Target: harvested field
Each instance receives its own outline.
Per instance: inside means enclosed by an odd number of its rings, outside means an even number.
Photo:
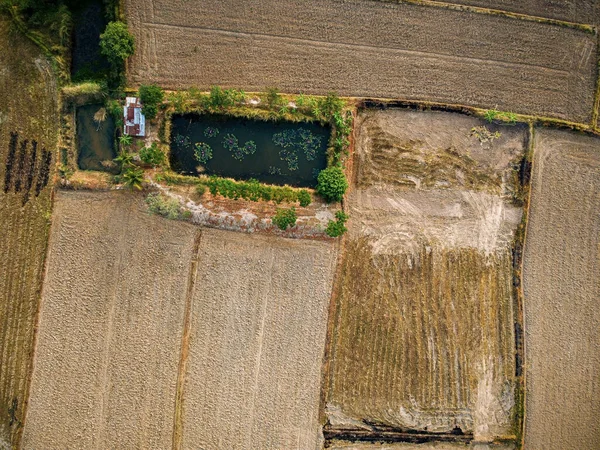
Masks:
[[[363,112],[357,117],[356,189],[349,195],[350,228],[338,283],[326,400],[329,423],[333,428],[371,428],[371,422],[398,428],[434,432],[450,432],[456,427],[482,441],[513,434],[511,414],[514,402],[515,357],[512,243],[522,210],[512,202],[518,190],[514,169],[522,158],[527,140],[526,128],[500,126],[501,137],[485,145],[469,135],[471,128],[484,125],[478,119],[447,113],[394,110]]]
[[[129,66],[130,81],[135,84],[155,82],[170,88],[182,88],[194,85],[203,88],[216,84],[248,90],[260,90],[274,85],[288,92],[324,93],[333,90],[343,95],[431,100],[542,115],[588,123],[591,118],[597,73],[596,39],[593,34],[560,26],[455,10],[404,3],[352,0],[343,2],[315,0],[304,2],[269,0],[255,0],[244,2],[209,0],[192,7],[189,1],[154,0],[150,3],[139,0],[128,0],[125,5],[128,21],[137,39],[138,49]]]
[[[535,147],[529,220],[524,257],[524,309],[525,319],[526,397],[525,448],[552,450],[597,449],[600,439],[600,174],[600,140],[571,133],[536,128]]]
[[[198,269],[193,299],[188,356],[183,395],[182,448],[230,449],[320,449],[322,444],[319,419],[319,395],[328,308],[337,247],[332,243],[303,240],[296,240],[204,229],[200,246]]]
[[[461,4],[506,11],[546,18],[561,20],[575,23],[588,24],[600,24],[600,0],[594,0],[496,0],[492,3],[485,0],[453,0],[449,3]]]
[[[0,448],[11,448],[11,443],[16,446],[22,430],[32,362],[36,316],[38,309],[49,226],[48,220],[52,205],[50,186],[53,174],[53,159],[57,138],[58,120],[55,81],[48,62],[31,42],[14,30],[6,17],[0,13],[0,116],[0,256],[0,357]]]
[[[142,197],[125,192],[102,193],[59,191],[55,203],[47,272],[44,287],[30,401],[23,439],[23,448],[171,448],[175,399],[189,269],[199,229],[186,223],[170,221],[146,214]]]
[[[468,445],[455,443],[447,443],[433,442],[435,443],[415,444],[406,443],[388,444],[366,444],[344,443],[336,444],[330,447],[329,450],[514,450],[515,448],[514,444],[486,444],[484,443]]]

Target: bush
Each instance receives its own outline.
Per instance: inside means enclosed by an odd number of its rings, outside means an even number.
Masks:
[[[309,205],[310,205],[311,201],[312,201],[310,193],[305,189],[301,189],[298,193],[297,197],[300,204],[300,206],[305,207]]]
[[[331,237],[339,237],[347,231],[345,224],[349,217],[342,211],[337,211],[335,215],[336,221],[330,220],[326,228],[326,234]]]
[[[134,53],[135,47],[134,39],[133,35],[129,32],[125,23],[118,21],[108,23],[108,24],[104,32],[100,36],[100,48],[101,52],[109,61],[114,67],[121,67],[125,60]]]
[[[283,102],[283,99],[279,93],[278,89],[274,87],[271,87],[266,89],[266,102],[269,108],[273,109],[277,108],[281,106]]]
[[[271,219],[276,226],[282,230],[286,230],[289,226],[293,227],[295,225],[297,218],[296,212],[294,207],[288,209],[282,208],[277,208],[275,216]]]
[[[273,201],[278,204],[282,202],[292,203],[298,201],[303,206],[307,206],[311,202],[310,194],[306,189],[296,190],[288,186],[274,186],[264,185],[253,179],[246,181],[235,181],[228,179],[211,176],[205,183],[212,195],[220,194],[225,197],[235,199],[241,198],[246,200],[257,201],[261,200],[268,201]]]
[[[142,148],[139,153],[141,161],[147,164],[150,164],[154,166],[159,166],[163,164],[166,158],[165,154],[158,146],[156,142],[153,142],[150,147],[146,147]]]
[[[159,86],[155,85],[141,85],[139,89],[139,94],[142,105],[142,112],[149,120],[153,119],[156,115],[158,111],[158,107],[162,102],[164,98],[164,92]]]
[[[155,192],[156,193],[151,193],[145,198],[150,212],[174,220],[182,220],[191,217],[191,213],[183,208],[176,199],[168,197],[162,194]]]
[[[144,172],[140,169],[132,166],[125,170],[122,176],[122,179],[125,184],[132,189],[141,190],[144,179]]]
[[[345,192],[348,187],[348,183],[344,173],[340,167],[335,166],[322,170],[319,174],[317,180],[318,182],[316,190],[327,202],[341,201]]]

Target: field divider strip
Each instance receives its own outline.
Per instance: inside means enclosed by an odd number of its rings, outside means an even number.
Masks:
[[[600,109],[600,34],[597,38],[596,55],[597,59],[597,63],[596,67],[597,71],[596,90],[594,100],[591,122],[591,126],[595,131],[600,131],[599,113]]]
[[[434,0],[371,0],[386,3],[401,3],[412,4],[429,7],[433,7],[457,11],[468,12],[480,14],[505,17],[507,18],[545,24],[559,26],[578,30],[592,34],[597,34],[597,28],[593,25],[580,23],[531,15],[522,13],[470,5],[458,4]]]
[[[343,42],[329,41],[325,41],[303,37],[295,37],[282,35],[241,31],[235,31],[210,27],[200,27],[153,22],[154,23],[144,23],[145,26],[158,28],[179,30],[186,29],[197,31],[202,31],[225,35],[246,37],[251,38],[258,37],[291,41],[303,44],[310,43],[327,47],[347,47],[351,49],[374,50],[372,49],[391,51],[408,55],[453,60],[459,62],[466,61],[494,66],[501,66],[514,69],[525,67],[552,72],[565,75],[570,75],[569,70],[561,69],[523,62],[513,62],[500,60],[479,58],[418,50],[410,50],[401,48],[368,44],[362,44]]]
[[[183,395],[185,380],[185,376],[187,361],[189,350],[189,343],[191,328],[194,290],[196,282],[202,232],[199,230],[194,239],[191,262],[185,301],[184,325],[178,370],[175,399],[175,408],[172,444],[173,450],[178,450],[182,448],[183,428]]]

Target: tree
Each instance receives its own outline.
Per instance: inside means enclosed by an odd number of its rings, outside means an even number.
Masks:
[[[133,156],[127,152],[125,151],[121,151],[118,156],[113,160],[120,165],[121,171],[122,173],[125,168],[126,168],[132,165],[133,163]]]
[[[165,159],[165,154],[158,146],[156,142],[153,142],[150,147],[145,147],[140,150],[140,158],[142,162],[155,166],[159,166],[164,163]]]
[[[322,170],[319,174],[317,179],[318,183],[316,189],[319,194],[328,202],[340,201],[342,199],[345,192],[348,187],[348,183],[342,168],[335,166]]]
[[[136,189],[140,190],[142,187],[142,185],[144,174],[143,170],[135,167],[129,167],[123,175],[123,180],[125,184],[132,189]]]
[[[156,115],[158,111],[158,105],[161,104],[164,98],[164,91],[158,85],[152,84],[154,85],[141,85],[139,89],[139,94],[142,105],[142,112],[149,120],[153,119]]]
[[[109,61],[114,67],[121,67],[125,60],[134,53],[135,48],[134,37],[129,32],[125,23],[118,21],[108,23],[104,32],[100,36],[100,46],[101,52]]]
[[[305,207],[311,204],[311,196],[309,192],[305,189],[303,189],[298,192],[298,200],[300,204],[300,206]]]
[[[296,222],[297,218],[296,212],[294,207],[288,209],[282,208],[277,208],[276,213],[272,220],[281,230],[286,230],[288,226],[294,226]]]
[[[335,213],[336,221],[330,220],[326,228],[326,234],[331,237],[338,237],[345,233],[348,230],[345,226],[346,221],[348,220],[349,216],[340,210]]]

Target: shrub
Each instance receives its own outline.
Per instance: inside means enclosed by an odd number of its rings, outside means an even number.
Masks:
[[[163,164],[166,158],[165,154],[158,146],[156,142],[153,142],[150,147],[145,147],[140,150],[140,158],[142,162],[155,166],[159,166]]]
[[[335,166],[322,170],[319,174],[317,180],[318,182],[316,190],[327,202],[340,201],[348,187],[348,183],[342,168]]]
[[[158,107],[162,102],[164,98],[164,92],[159,86],[155,85],[141,85],[139,89],[139,94],[142,105],[142,112],[149,120],[153,119],[156,115],[158,111]]]
[[[129,167],[123,174],[122,179],[125,184],[132,189],[136,189],[140,190],[142,187],[143,178],[144,174],[143,170],[135,167]]]
[[[298,193],[297,197],[300,204],[300,206],[305,207],[309,205],[310,205],[311,201],[312,201],[310,193],[305,189],[301,189]]]
[[[273,87],[271,87],[266,89],[266,102],[268,106],[270,109],[274,109],[282,105],[283,100],[277,88]]]
[[[156,192],[154,193],[150,193],[146,198],[146,203],[150,212],[174,220],[180,220],[191,217],[191,212],[184,209],[176,199],[168,197],[162,194]]]
[[[293,227],[295,225],[297,218],[296,212],[294,207],[288,209],[282,208],[277,208],[275,216],[271,219],[276,226],[282,230],[286,230],[289,226]]]
[[[121,67],[125,60],[134,53],[135,47],[134,39],[133,35],[129,32],[125,23],[118,21],[108,23],[108,24],[104,32],[100,36],[100,48],[101,52],[109,61],[114,66]]]
[[[490,109],[492,110],[486,110],[484,113],[484,118],[490,123],[492,123],[500,113],[499,111],[495,109]]]
[[[336,114],[341,115],[344,104],[343,100],[338,97],[336,93],[331,92],[325,97],[320,99],[318,102],[319,111],[325,120],[330,120]]]
[[[326,234],[331,237],[339,237],[347,231],[345,224],[349,217],[342,211],[337,211],[335,215],[336,221],[330,220],[326,228]]]

